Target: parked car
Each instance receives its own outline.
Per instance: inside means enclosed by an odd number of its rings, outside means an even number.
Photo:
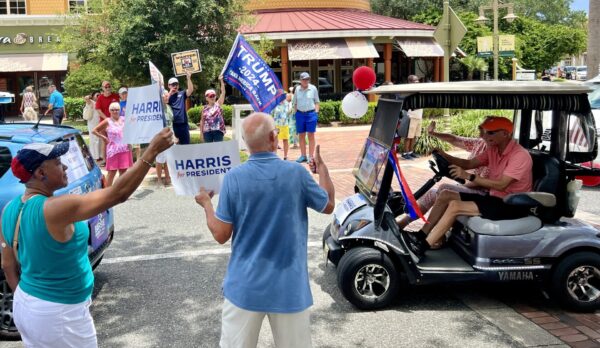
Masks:
[[[319,91],[319,93],[332,93],[334,89],[334,87],[328,79],[323,77],[319,77],[318,80],[318,85],[317,87]],[[294,87],[298,85],[300,85],[300,80],[294,80],[293,79],[292,84]],[[312,81],[310,82],[314,84]]]
[[[574,80],[583,81],[587,80],[587,66],[578,66],[575,71],[574,74]]]
[[[353,173],[356,180],[355,194],[343,200],[335,209],[332,221],[323,234],[323,255],[336,266],[338,287],[345,298],[358,308],[371,310],[388,306],[403,293],[402,282],[414,286],[455,281],[519,282],[525,286],[536,285],[547,288],[552,297],[566,307],[580,311],[594,311],[600,308],[600,231],[591,225],[574,218],[578,199],[576,176],[583,175],[600,177],[600,170],[583,167],[581,163],[593,160],[598,152],[596,127],[587,96],[588,88],[577,84],[556,84],[544,82],[518,82],[510,81],[490,82],[468,82],[413,84],[382,86],[366,93],[379,95],[377,109],[371,129],[356,163]],[[390,155],[395,143],[395,131],[405,109],[448,108],[485,110],[514,109],[515,141],[528,150],[532,158],[533,191],[506,196],[505,202],[532,212],[529,216],[519,219],[494,221],[476,217],[460,216],[450,231],[446,246],[436,250],[430,250],[420,259],[407,245],[411,235],[398,227],[395,218],[407,212],[402,192],[392,190],[396,165]],[[417,200],[444,177],[452,179],[448,161],[435,152],[430,165],[433,177],[413,194]],[[551,135],[544,144],[544,125],[549,125]],[[575,121],[579,126],[579,134],[568,133]]]
[[[9,124],[0,124],[0,211],[11,200],[24,193],[25,187],[13,174],[10,166],[13,156],[26,144],[34,142],[53,143],[68,141],[70,145],[69,152],[61,157],[61,161],[67,165],[68,186],[54,192],[55,195],[70,194],[83,194],[105,187],[104,178],[101,171],[91,156],[87,146],[78,130],[70,127],[41,124],[37,126],[32,123],[11,123]],[[91,232],[88,242],[88,256],[93,269],[99,265],[106,250],[112,241],[114,232],[113,209],[108,210],[87,221]],[[5,278],[4,274],[0,269],[0,338],[18,338],[19,334],[13,321],[12,312],[12,304],[13,294]]]
[[[573,74],[576,68],[575,66],[565,66],[563,70],[563,78],[568,79],[574,79]]]

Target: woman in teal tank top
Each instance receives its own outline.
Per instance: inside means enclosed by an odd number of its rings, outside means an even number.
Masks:
[[[66,167],[59,158],[69,150],[69,143],[65,142],[54,145],[36,143],[25,145],[12,160],[11,167],[13,173],[26,187],[25,193],[9,202],[4,208],[0,220],[0,239],[2,266],[8,283],[14,291],[13,310],[14,320],[26,347],[97,347],[96,331],[89,310],[94,279],[87,253],[89,230],[85,221],[126,200],[142,182],[157,154],[169,148],[173,143],[172,131],[166,128],[154,137],[144,154],[127,173],[122,176],[113,186],[83,195],[71,195],[53,196],[53,192],[67,185]]]

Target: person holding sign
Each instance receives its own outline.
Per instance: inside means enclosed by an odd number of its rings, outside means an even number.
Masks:
[[[190,143],[190,139],[188,117],[186,110],[186,99],[192,95],[194,88],[191,78],[191,73],[186,71],[187,84],[187,88],[184,92],[179,90],[179,82],[177,78],[173,77],[168,80],[169,93],[168,96],[168,105],[171,106],[173,113],[173,128],[175,135],[179,140],[178,144],[185,145]]]
[[[223,141],[223,138],[226,131],[224,118],[223,117],[223,111],[221,105],[223,105],[225,98],[225,85],[223,80],[223,76],[219,76],[221,94],[217,100],[216,90],[210,89],[205,92],[205,96],[207,103],[203,108],[199,127],[202,133],[204,142],[206,143]]]
[[[62,142],[53,145],[37,143],[27,144],[13,158],[11,168],[14,174],[25,186],[25,192],[9,202],[2,212],[0,228],[1,262],[8,285],[14,290],[13,310],[15,323],[20,333],[25,347],[68,347],[91,348],[97,347],[96,329],[89,311],[94,284],[94,276],[88,257],[88,241],[90,234],[87,220],[101,215],[105,216],[106,210],[126,200],[142,182],[157,154],[172,146],[172,132],[164,128],[152,141],[141,159],[111,187],[101,189],[85,194],[66,194],[54,197],[53,192],[68,186],[66,167],[59,158],[69,151],[69,142]]]
[[[93,129],[93,133],[104,140],[106,144],[106,170],[108,171],[107,178],[107,186],[111,186],[118,170],[120,177],[133,165],[132,153],[130,147],[122,141],[123,135],[123,130],[125,123],[124,117],[120,115],[120,104],[114,101],[109,107],[110,117],[102,122]]]
[[[213,193],[201,188],[195,199],[204,209],[208,227],[216,241],[223,244],[233,237],[231,256],[223,286],[225,300],[223,305],[220,347],[256,347],[262,320],[268,315],[276,347],[311,347],[310,314],[308,308],[313,304],[307,266],[308,208],[327,214],[333,212],[335,201],[334,187],[325,164],[317,146],[312,169],[320,175],[318,185],[306,169],[294,162],[282,161],[276,154],[278,132],[272,117],[264,113],[253,113],[242,122],[243,136],[251,155],[247,162],[234,168],[226,174],[221,188],[218,207],[215,214],[211,200]]]

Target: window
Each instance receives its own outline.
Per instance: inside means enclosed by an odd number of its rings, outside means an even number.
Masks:
[[[71,13],[81,13],[86,12],[87,8],[87,0],[69,0],[69,9]]]
[[[26,0],[0,0],[0,15],[22,15],[26,14]]]

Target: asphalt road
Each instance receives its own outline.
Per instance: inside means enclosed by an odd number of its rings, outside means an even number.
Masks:
[[[580,201],[579,200],[578,210],[582,210],[589,213],[595,214],[600,216],[600,205],[599,201],[600,197],[600,186],[596,187],[582,187]]]
[[[229,257],[229,244],[222,246],[215,242],[206,228],[202,209],[189,197],[175,197],[173,189],[147,187],[137,191],[132,198],[115,209],[116,232],[114,241],[95,273],[96,279],[92,312],[96,325],[100,347],[217,347],[220,333],[221,284]],[[442,285],[404,289],[397,304],[389,309],[373,312],[357,310],[344,299],[337,289],[335,266],[325,266],[320,244],[322,232],[331,217],[312,212],[309,216],[309,269],[314,300],[311,319],[313,346],[318,347],[507,347],[538,346],[518,339],[508,327],[518,330],[534,325],[513,315],[512,310],[488,297],[492,290],[472,285],[460,286]],[[274,347],[266,319],[260,336],[259,347]],[[1,347],[20,347],[17,342],[0,342]]]

